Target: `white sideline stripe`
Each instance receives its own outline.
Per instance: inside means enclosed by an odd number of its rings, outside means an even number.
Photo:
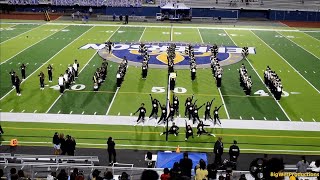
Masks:
[[[319,60],[320,60],[320,58],[311,52],[300,45],[289,38],[285,36],[279,32],[276,32],[280,34],[293,43],[301,48],[309,53],[315,57]]]
[[[116,97],[116,95],[117,95],[120,88],[121,87],[117,87],[116,91],[109,106],[107,110],[106,115],[108,115],[110,111],[112,105]]]
[[[81,37],[94,27],[95,26],[93,26],[82,34],[67,45],[60,50],[54,55],[39,67],[28,76],[27,76],[25,80],[21,82],[21,84],[25,82],[26,82],[26,80],[30,77],[45,65],[50,61],[56,56],[60,53],[70,45]],[[1,96],[0,101],[3,99],[13,91],[15,89],[11,89],[9,92],[2,97]]]
[[[201,39],[201,42],[204,43],[202,36],[198,27],[197,30]],[[229,68],[229,70],[230,70],[230,69]]]
[[[280,104],[275,98],[268,87],[264,84],[264,82],[258,73],[254,68],[254,67],[251,63],[247,58],[246,56],[245,58],[250,65],[253,69],[256,74],[261,81],[262,83],[269,92],[282,111],[285,115],[289,121],[291,121],[290,117],[287,114],[283,108]],[[225,32],[228,36],[233,42],[236,46],[236,44],[227,32],[226,30]],[[255,34],[254,33],[254,32],[251,31],[251,33]],[[258,37],[257,34],[256,36]],[[260,37],[259,39],[261,40]]]
[[[67,27],[67,26],[63,28],[62,28],[58,31],[57,31],[50,35],[46,37],[45,37],[38,41],[33,44],[32,44],[29,46],[20,51],[11,57],[4,61],[0,63],[0,65],[4,64],[5,63],[18,55],[24,51],[32,47],[42,41],[47,39],[52,36],[58,32],[59,32],[63,29]],[[21,62],[17,63],[20,64],[20,63]]]
[[[4,41],[0,43],[0,45],[1,45],[6,42],[13,39],[18,37],[19,36],[23,35],[29,32],[42,26],[46,24],[44,24],[40,25],[39,23],[30,23],[34,25],[39,25],[38,27],[32,28],[29,30],[23,33],[19,34],[18,35]],[[17,24],[15,26],[19,24],[17,22]],[[0,23],[3,24],[5,23]]]
[[[221,99],[224,105],[224,108],[228,119],[230,119],[230,117],[227,109],[226,106],[224,99],[221,92],[220,88],[218,88],[218,89],[220,96]]]
[[[25,113],[17,113],[1,112],[1,121],[16,122],[52,123],[73,124],[88,124],[111,125],[126,125],[130,126],[136,124],[133,120],[136,116],[119,116],[115,115],[111,116],[99,115],[92,115],[70,114],[65,114]],[[311,121],[310,122],[292,121],[277,121],[255,120],[253,124],[251,120],[238,120],[234,119],[228,120],[223,119],[223,128],[234,129],[250,129],[273,130],[283,130],[306,131],[320,131],[320,123]],[[185,126],[185,120],[189,120],[186,118],[181,118],[176,122],[177,126],[184,128]],[[146,126],[154,127],[154,122],[149,121],[149,123],[145,123]],[[212,126],[208,126],[207,129],[213,128]]]
[[[313,153],[320,153],[320,151],[314,151],[296,150],[281,150],[273,149],[269,150],[263,149],[241,149],[241,150],[246,151],[250,151],[269,152],[295,152],[300,153],[298,152]],[[157,146],[145,145],[141,145],[117,144],[118,147],[142,147],[161,148],[169,148],[175,149],[178,147],[174,146]],[[39,142],[23,141],[19,141],[19,143],[24,144],[52,144],[52,142]],[[106,146],[106,144],[102,144],[86,143],[77,143],[78,145],[93,146]],[[186,149],[197,149],[208,150],[212,150],[212,148],[197,147],[193,147],[187,146],[189,147],[181,147],[179,148]],[[11,141],[2,141],[5,143],[9,143]],[[224,148],[225,151],[227,151],[230,149],[228,148]]]
[[[276,51],[265,42],[258,36],[253,32],[251,31],[255,36],[259,39],[267,46],[272,50],[282,59],[297,73],[308,83],[309,83],[309,85],[313,87],[319,94],[320,92],[317,88],[316,88],[298,71],[283,57]]]
[[[141,40],[147,28],[148,27],[145,27],[139,39],[139,42],[141,42]]]

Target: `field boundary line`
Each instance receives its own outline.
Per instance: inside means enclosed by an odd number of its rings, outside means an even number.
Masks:
[[[319,60],[320,60],[320,57],[317,56],[311,52],[300,45],[292,40],[286,36],[279,32],[276,32],[281,35],[290,41],[294,44],[298,46],[304,50],[305,51],[312,55]]]
[[[42,24],[32,23],[30,24],[36,25],[40,25],[38,27],[32,28],[31,29],[27,31],[22,33],[15,36],[0,43],[1,46],[2,44],[17,37],[25,34],[33,30],[43,26],[44,25],[46,24]],[[15,26],[18,25],[20,24],[16,24]],[[69,25],[64,25],[67,26]]]
[[[252,31],[250,30],[252,33],[253,34],[259,39],[274,52],[284,61],[297,73],[312,87],[319,93],[320,93],[320,91],[310,82],[297,70],[282,56],[275,50],[264,41],[257,35]]]
[[[75,39],[71,42],[58,51],[57,53],[50,58],[38,68],[34,71],[28,76],[27,76],[25,80],[21,82],[21,84],[27,81],[28,78],[30,77],[40,69],[44,66],[56,56],[60,53],[70,45],[74,43],[72,42],[74,42],[80,38],[85,34],[90,31],[93,27],[96,27],[94,26],[93,26],[90,28]],[[0,101],[4,99],[7,96],[13,91],[15,90],[13,89],[12,88],[9,92],[2,97],[1,96]]]
[[[245,151],[270,152],[283,152],[302,153],[319,153],[320,155],[320,151],[314,151],[296,150],[286,150],[272,149],[268,150],[264,149],[242,149],[240,150]],[[161,146],[143,145],[139,144],[135,145],[131,144],[117,144],[118,147],[134,147],[153,148],[162,148],[175,149],[178,147],[174,146]],[[24,144],[52,144],[52,142],[41,142],[33,141],[35,142],[29,141],[19,141],[19,143]],[[180,147],[180,148],[185,149],[207,150],[211,150],[214,148],[197,147],[188,146],[184,147]],[[106,144],[84,143],[77,143],[77,145],[90,146],[90,147],[95,146],[103,146],[105,149]],[[224,152],[226,152],[230,149],[228,148],[224,148]],[[2,141],[5,143],[10,143],[10,141]]]
[[[141,40],[147,28],[148,27],[144,27],[144,29],[139,39],[139,42],[141,42]]]
[[[282,111],[289,121],[291,121],[291,119],[290,118],[281,105],[275,98],[268,87],[264,84],[264,82],[260,76],[259,74],[251,63],[246,56],[245,58],[252,68],[262,83],[265,88],[266,88],[273,98],[274,100],[278,105]],[[235,45],[237,45],[228,33],[226,30],[225,32],[227,35],[232,41]]]
[[[79,76],[82,71],[94,57],[97,53],[99,51],[96,51],[87,62],[79,72],[78,74]],[[57,98],[51,105],[46,112],[47,113],[50,111],[55,104],[62,96],[61,93]]]
[[[42,39],[27,47],[17,53],[13,56],[2,62],[0,62],[0,66],[1,65],[5,63],[18,55],[24,51],[30,48],[44,40],[46,40],[50,37],[64,29],[68,27],[69,26],[66,26],[62,28],[58,31],[57,31],[50,35],[46,37],[45,37]]]
[[[202,36],[198,27],[197,30],[201,39],[201,42],[204,43]]]
[[[244,27],[240,28],[230,27],[220,27],[200,26],[175,26],[175,28],[179,28],[184,29],[188,28],[190,29],[194,29],[198,28],[203,29],[217,29],[224,30],[222,29],[233,30],[248,30],[267,31],[278,31],[297,32],[320,32],[320,30],[309,30],[289,29],[278,29],[268,28],[270,29],[264,28],[250,28]],[[164,28],[168,28],[172,27],[168,25],[163,26],[159,25],[144,25],[146,24],[140,25],[129,25],[109,24],[84,24],[78,23],[74,24],[70,23],[64,23],[48,22],[50,23],[45,23],[43,24],[52,25],[63,25],[82,26],[114,26],[133,27],[145,27]],[[35,23],[28,23],[16,22],[12,23],[8,22],[4,22],[0,24],[37,24]]]

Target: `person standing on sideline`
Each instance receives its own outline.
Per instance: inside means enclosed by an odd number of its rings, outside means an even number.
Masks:
[[[191,170],[193,165],[192,160],[188,158],[188,154],[186,151],[183,155],[183,157],[184,158],[180,159],[181,175],[184,176],[186,176],[191,178]]]
[[[235,163],[234,170],[236,170],[236,166],[238,157],[239,157],[240,151],[239,147],[237,146],[237,142],[235,139],[233,142],[233,146],[232,144],[229,149],[230,161]]]
[[[54,155],[60,155],[60,141],[58,132],[56,132],[53,137],[52,144],[53,142],[54,148]]]
[[[305,156],[302,156],[302,160],[300,160],[296,165],[298,174],[299,173],[303,173],[307,172],[307,168],[309,167],[309,163],[306,161]]]
[[[109,147],[107,147],[109,158],[109,165],[112,165],[113,163],[117,163],[116,158],[115,143],[112,138],[113,137],[109,137],[107,142],[107,146]],[[113,160],[112,162],[112,158],[113,156]]]
[[[221,157],[223,153],[223,148],[222,137],[219,137],[217,141],[215,142],[214,149],[215,158],[214,163],[217,165],[221,165],[222,163],[222,159]]]
[[[22,63],[22,65],[20,67],[21,71],[21,75],[23,81],[24,80],[26,79],[26,67],[24,63]]]

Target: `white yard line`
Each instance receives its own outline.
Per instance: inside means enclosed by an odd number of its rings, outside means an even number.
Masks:
[[[310,35],[306,32],[301,32],[308,36],[320,42],[320,40]]]
[[[312,84],[297,70],[283,57],[276,51],[270,46],[265,42],[258,36],[253,32],[251,31],[255,36],[259,39],[267,46],[272,50],[282,59],[297,73],[311,86],[319,93],[320,93],[320,91]]]
[[[218,89],[220,96],[221,99],[226,113],[228,119],[230,119],[230,118],[226,105],[223,97],[221,91],[219,87]]]
[[[320,60],[320,58],[311,52],[300,45],[292,40],[286,36],[279,32],[276,32],[280,34],[287,39],[293,43],[306,51],[315,57],[319,60]]]
[[[141,42],[141,40],[147,28],[148,27],[145,27],[139,39],[139,42]]]
[[[198,27],[197,30],[201,39],[201,42],[204,43],[202,36]]]
[[[38,43],[42,41],[47,39],[52,36],[58,32],[59,32],[63,29],[66,29],[64,28],[69,27],[67,26],[65,27],[58,31],[57,31],[50,35],[46,37],[45,37],[31,45],[18,52],[18,53],[4,61],[0,63],[0,65],[4,64],[5,63],[18,55],[24,51],[32,47]]]
[[[269,88],[265,86],[264,82],[254,67],[251,63],[247,58],[245,58],[252,68],[258,77],[261,81],[262,83],[269,92],[282,111],[285,115],[289,121],[291,121],[290,117],[289,117],[281,105],[275,98],[272,94]],[[225,32],[227,35],[232,41],[236,46],[236,43],[234,41],[227,32],[226,30]]]
[[[108,115],[111,108],[116,97],[116,95],[117,95],[120,88],[121,87],[117,87],[116,91],[109,106],[107,110],[106,115]]]
[[[29,30],[23,33],[19,34],[18,35],[11,38],[0,43],[1,46],[2,44],[17,37],[25,34],[31,31],[43,26],[44,25],[46,24],[39,25],[38,23],[39,26],[34,28],[32,28]],[[34,24],[38,24],[36,23],[31,23]],[[18,25],[17,23],[16,25]]]
[[[72,42],[74,42],[80,38],[94,27],[95,26],[93,26],[82,34],[67,45],[60,50],[54,55],[44,63],[38,68],[34,71],[28,76],[27,76],[25,80],[21,82],[21,84],[25,82],[27,82],[25,81],[40,69],[44,66],[56,56],[65,49],[72,44],[74,43]],[[11,89],[9,92],[2,97],[1,96],[0,101],[10,94],[14,89]]]
[[[296,153],[316,153],[316,154],[320,153],[320,151],[314,151],[296,150],[284,150],[272,149],[268,150],[264,149],[240,149],[243,151],[248,151],[267,152],[280,152],[289,153],[287,152]],[[158,148],[175,149],[178,147],[174,146],[159,146],[145,145],[141,145],[123,144],[117,144],[118,147],[140,147],[149,148],[147,147],[154,148]],[[24,144],[52,144],[52,142],[48,142],[30,141],[19,141],[19,143]],[[77,143],[77,145],[89,146],[90,147],[101,146],[105,147],[106,145],[107,144],[83,143]],[[181,147],[179,148],[186,149],[205,150],[212,150],[212,148],[196,147],[189,146],[185,147]],[[229,150],[229,148],[224,148],[224,150],[225,152]],[[2,141],[7,144],[11,142],[9,141]]]

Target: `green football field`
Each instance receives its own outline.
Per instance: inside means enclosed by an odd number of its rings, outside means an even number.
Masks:
[[[125,79],[120,89],[116,88],[116,75],[119,64],[109,61],[107,80],[102,85],[98,92],[93,92],[92,75],[101,64],[102,60],[95,49],[79,49],[85,44],[102,44],[108,40],[119,43],[160,42],[183,42],[197,44],[216,44],[220,46],[255,47],[256,53],[237,63],[222,67],[224,71],[221,90],[217,89],[210,68],[198,68],[197,73],[197,79],[192,82],[190,78],[190,70],[177,69],[177,87],[186,91],[177,94],[183,105],[186,98],[194,94],[198,105],[202,104],[214,98],[214,106],[224,105],[219,112],[222,123],[229,119],[252,120],[252,125],[257,120],[274,121],[320,122],[320,29],[300,30],[293,28],[255,27],[254,31],[247,27],[234,28],[231,26],[184,26],[166,26],[162,27],[149,24],[126,26],[115,24],[109,24],[83,26],[66,22],[58,24],[33,24],[18,23],[14,24],[0,24],[0,94],[1,112],[67,114],[130,116],[135,112],[142,102],[146,104],[148,115],[151,109],[150,93],[164,105],[167,98],[167,69],[149,69],[147,80],[141,80],[141,68],[134,66],[129,66]],[[105,147],[106,137],[113,136],[121,148],[150,149],[172,149],[178,145],[188,150],[199,151],[211,151],[215,140],[211,137],[201,137],[185,142],[183,134],[177,137],[169,136],[169,142],[164,142],[165,137],[158,134],[163,131],[163,127],[135,127],[124,125],[96,125],[36,123],[13,123],[1,118],[1,125],[7,131],[3,137],[5,142],[14,137],[18,138],[22,145],[50,145],[51,137],[55,131],[73,135],[81,147]],[[224,137],[224,142],[228,145],[234,139],[238,140],[240,147],[246,152],[252,153],[257,152],[303,154],[320,154],[320,127],[318,132],[232,129],[220,128],[209,130],[218,135]],[[80,74],[74,86],[74,90],[66,91],[63,96],[55,89],[58,77],[76,58],[80,64]],[[263,82],[263,72],[268,65],[281,77],[285,92],[279,102],[275,100]],[[19,67],[23,62],[27,67],[27,79],[21,83],[22,96],[18,97],[12,87],[9,73],[13,68],[21,77]],[[243,62],[253,80],[252,95],[247,97],[239,85],[238,70]],[[54,69],[53,74],[54,82],[49,82],[46,77],[46,87],[42,92],[39,88],[39,81],[38,76],[42,70],[47,76],[47,64],[52,64]],[[158,93],[153,89],[164,89]],[[261,92],[269,94],[261,97]],[[180,114],[185,110],[182,105]],[[199,114],[203,115],[203,108]]]

